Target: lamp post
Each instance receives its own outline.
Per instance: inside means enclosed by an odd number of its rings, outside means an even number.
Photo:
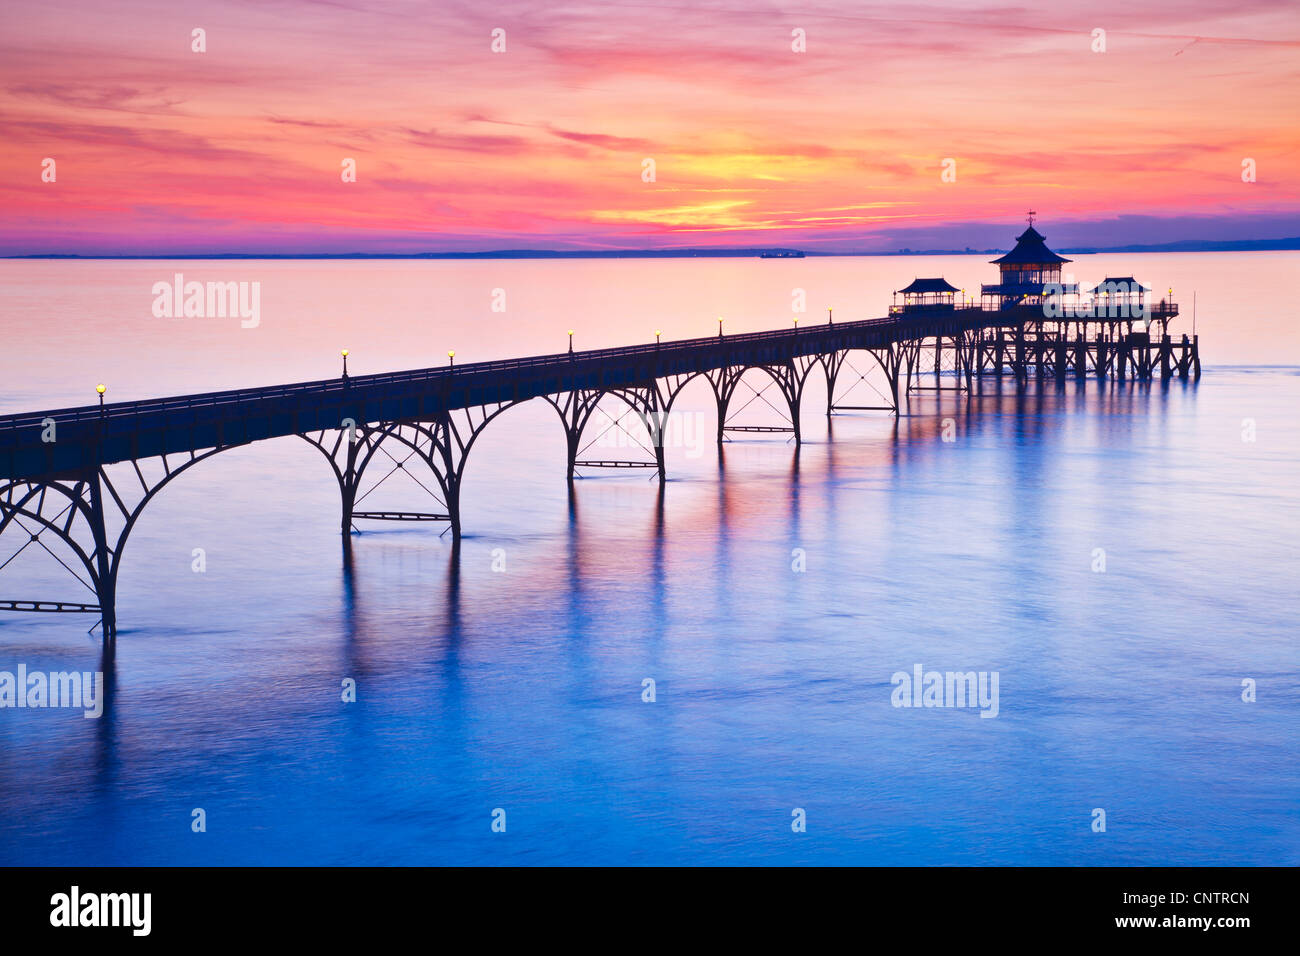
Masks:
[[[661,330],[657,329],[655,332],[656,342],[656,347],[658,347],[660,343]]]
[[[718,335],[719,339],[723,339],[723,322],[724,320],[722,316],[718,316]]]
[[[568,333],[568,350],[570,354],[573,352],[573,340],[574,330],[569,328]]]
[[[454,358],[455,354],[454,350],[449,350],[447,354],[449,358],[449,366],[454,369]]]
[[[828,307],[828,325],[833,325],[833,309],[830,307]]]
[[[798,325],[799,319],[797,315],[793,317],[794,330],[797,335]]]
[[[342,378],[346,380],[348,378],[347,365],[347,360],[349,353],[348,349],[345,348],[341,350],[341,354],[343,362],[342,373]]]
[[[102,413],[104,405],[104,395],[106,391],[106,385],[101,383],[96,385],[96,391],[98,395],[99,405]]]

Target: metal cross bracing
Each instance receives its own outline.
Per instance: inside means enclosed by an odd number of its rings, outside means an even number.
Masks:
[[[823,361],[827,376],[827,417],[837,411],[880,410],[898,412],[899,375],[905,369],[910,369],[908,348],[864,350],[860,353],[844,350],[825,356]],[[874,368],[883,374],[884,382],[874,382],[868,377]],[[874,404],[855,404],[866,401]],[[842,384],[841,375],[848,384]]]
[[[152,460],[105,464],[84,475],[20,479],[0,484],[0,540],[12,540],[14,529],[28,538],[0,563],[0,571],[32,546],[37,546],[73,577],[97,600],[95,604],[26,599],[0,601],[0,610],[29,610],[99,614],[104,637],[110,639],[116,635],[115,600],[117,577],[125,544],[147,504],[175,477],[222,449],[211,448],[177,456],[162,455]],[[50,544],[59,544],[57,552]]]
[[[478,437],[504,410],[540,398],[555,409],[566,435],[568,480],[595,469],[644,469],[666,478],[665,429],[676,400],[698,376],[709,382],[716,408],[718,444],[746,434],[776,434],[801,443],[800,412],[808,379],[820,369],[827,388],[827,413],[874,409],[899,413],[899,404],[928,375],[952,377],[967,390],[973,375],[1000,374],[1010,366],[1022,384],[1048,356],[1037,337],[1024,335],[1034,310],[988,311],[970,308],[777,331],[720,336],[221,392],[0,416],[0,547],[0,572],[21,554],[39,552],[79,581],[88,598],[55,599],[40,595],[0,600],[0,610],[98,614],[106,641],[117,633],[116,585],[125,543],[146,505],[171,479],[223,450],[273,438],[296,436],[313,445],[329,463],[340,489],[343,562],[351,563],[352,533],[373,522],[429,522],[458,542],[461,535],[461,491],[467,459]],[[1145,375],[1200,372],[1194,341],[1179,350],[1165,334],[1159,346],[1132,347],[1126,342],[1091,342],[1074,364],[1094,362],[1098,373]],[[425,510],[384,505],[397,481],[405,483],[430,502]],[[634,457],[602,453],[602,436],[614,429],[625,437]],[[751,409],[777,415],[778,424],[754,424]]]
[[[963,330],[950,335],[935,336],[932,343],[912,342],[907,351],[907,391],[969,391],[976,368],[977,337],[972,330]]]

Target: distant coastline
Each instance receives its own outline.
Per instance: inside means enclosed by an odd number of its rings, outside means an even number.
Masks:
[[[525,259],[746,258],[858,257],[960,255],[997,255],[1007,252],[1007,248],[921,249],[914,250],[826,252],[785,247],[738,247],[647,250],[553,250],[513,249],[471,252],[373,253],[205,253],[165,254],[88,254],[46,253],[2,255],[0,259],[173,260],[303,260],[406,259],[461,260]],[[1062,247],[1059,251],[1066,254],[1256,251],[1300,251],[1300,237],[1279,239],[1241,240],[1191,240],[1154,244]]]

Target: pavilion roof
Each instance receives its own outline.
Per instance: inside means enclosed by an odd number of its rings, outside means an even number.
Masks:
[[[992,262],[996,264],[1008,263],[1015,264],[1053,264],[1073,261],[1056,254],[1046,247],[1044,237],[1030,225],[1017,239],[1017,245],[1008,253]]]
[[[898,291],[904,294],[923,293],[946,293],[960,291],[942,278],[915,278],[909,286]]]
[[[1151,289],[1142,285],[1130,275],[1123,277],[1108,277],[1104,279],[1092,290],[1093,292],[1110,291],[1119,293],[1126,292],[1131,293],[1152,291]]]

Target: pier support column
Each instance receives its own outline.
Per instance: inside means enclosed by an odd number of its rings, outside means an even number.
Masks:
[[[341,534],[343,563],[346,568],[351,566],[353,557],[352,540],[352,526],[359,476],[357,472],[357,461],[359,446],[354,430],[349,437],[344,467],[340,481],[341,503]]]
[[[1023,327],[1017,327],[1015,336],[1014,347],[1015,351],[1013,368],[1015,372],[1018,388],[1025,388],[1028,383],[1028,371],[1026,357],[1026,344]]]
[[[647,388],[647,409],[644,420],[651,439],[656,461],[656,465],[661,484],[666,480],[665,438],[667,422],[667,409],[656,382],[652,382]]]
[[[445,497],[448,510],[449,524],[453,543],[459,543],[462,535],[461,528],[460,495],[460,480],[458,476],[449,480]]]
[[[886,377],[889,388],[888,400],[893,404],[893,409],[896,419],[899,415],[901,403],[904,397],[900,392],[900,373],[902,369],[902,363],[907,360],[902,345],[895,345],[891,347],[889,364],[885,367]]]
[[[574,483],[575,477],[576,465],[580,432],[571,427],[566,427],[567,461],[567,479],[570,484]]]
[[[435,448],[431,450],[430,463],[440,478],[453,544],[458,544],[461,537],[460,488],[461,477],[468,452],[468,446],[477,435],[477,430],[471,432],[468,441],[462,439],[455,427],[449,413],[444,412],[434,422]]]
[[[964,377],[966,389],[968,393],[972,392],[974,383],[974,367],[978,356],[982,371],[982,355],[979,349],[978,339],[974,333],[966,332],[961,334],[958,340],[960,344],[958,353],[961,361],[960,374]]]
[[[832,417],[834,406],[834,396],[839,374],[845,358],[845,352],[833,352],[825,359],[825,366],[827,377],[826,413],[828,420]]]
[[[94,548],[94,561],[96,572],[94,582],[101,613],[102,639],[106,643],[114,642],[116,637],[115,583],[117,566],[109,549],[103,502],[103,491],[100,472],[98,468],[89,479],[90,501],[90,522]]]

